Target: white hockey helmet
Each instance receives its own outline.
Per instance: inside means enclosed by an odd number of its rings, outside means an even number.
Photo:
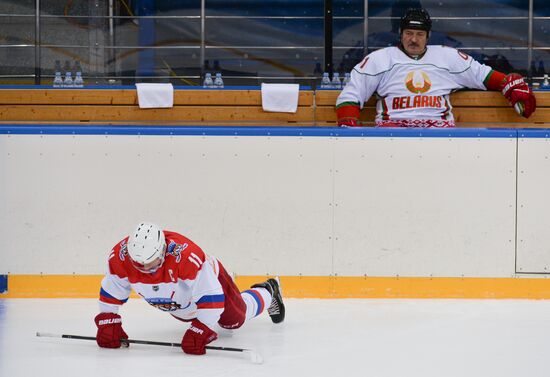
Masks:
[[[135,268],[142,272],[149,273],[153,273],[162,266],[165,257],[166,245],[165,237],[163,231],[155,224],[147,222],[141,222],[136,228],[134,232],[129,236],[128,243],[128,253]]]

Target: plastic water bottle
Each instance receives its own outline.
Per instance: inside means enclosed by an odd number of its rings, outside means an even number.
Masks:
[[[327,89],[331,88],[331,83],[328,72],[324,72],[322,78],[320,87],[323,89]]]
[[[65,77],[63,81],[63,87],[72,87],[74,86],[74,82],[72,78],[72,76],[70,64],[68,60],[66,60],[64,65]]]
[[[70,88],[74,87],[74,82],[72,78],[72,74],[69,70],[69,72],[66,72],[65,78],[63,82],[63,87]]]
[[[550,90],[550,82],[548,74],[544,74],[543,82],[542,83],[540,87],[541,89]]]
[[[203,84],[203,88],[212,88],[214,87],[214,83],[212,78],[211,73],[207,73],[206,72],[205,77]]]
[[[75,64],[75,69],[74,67],[75,72],[74,87],[80,88],[84,87],[84,83],[82,75],[82,69],[79,62],[77,61]]]
[[[77,88],[83,88],[84,86],[84,82],[82,76],[82,74],[79,70],[76,74],[74,81],[73,86]]]
[[[217,72],[215,78],[214,83],[214,87],[219,88],[224,88],[224,84],[221,73]]]
[[[345,73],[345,76],[343,81],[342,88],[346,86],[351,80],[351,76],[350,73]]]
[[[334,72],[333,74],[333,78],[331,82],[333,90],[334,89],[341,89],[342,87],[341,80],[340,82],[340,77],[338,72]]]
[[[56,70],[55,75],[53,82],[53,87],[55,88],[59,88],[63,87],[63,79],[61,75],[61,72],[57,71]]]
[[[62,87],[63,85],[63,81],[61,73],[61,65],[59,60],[56,60],[55,63],[54,74],[53,87],[58,88]]]

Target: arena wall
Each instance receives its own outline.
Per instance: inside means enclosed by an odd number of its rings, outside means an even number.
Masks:
[[[550,206],[546,198],[550,188],[550,144],[547,130],[468,129],[442,130],[359,130],[291,128],[87,127],[28,127],[26,131],[3,125],[0,140],[0,158],[2,210],[0,214],[0,274],[7,276],[7,297],[95,296],[111,247],[128,234],[139,220],[148,220],[188,236],[206,251],[220,258],[242,286],[268,275],[280,275],[289,295],[296,297],[509,297],[550,298],[550,287],[546,273],[550,271]]]

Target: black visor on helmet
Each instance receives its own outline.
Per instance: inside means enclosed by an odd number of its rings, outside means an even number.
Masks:
[[[425,9],[421,8],[409,8],[406,12],[401,19],[400,24],[400,34],[403,30],[408,29],[424,30],[430,32],[432,24],[430,17],[428,13]]]

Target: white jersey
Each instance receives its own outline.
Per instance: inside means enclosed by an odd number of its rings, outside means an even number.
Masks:
[[[427,51],[420,59],[416,60],[410,57],[397,47],[384,48],[371,53],[355,66],[351,73],[351,80],[342,91],[337,100],[337,106],[349,103],[356,103],[362,108],[364,104],[374,93],[377,97],[377,107],[376,123],[380,125],[385,121],[395,121],[415,119],[437,121],[454,125],[449,94],[453,91],[465,88],[486,90],[484,83],[492,69],[488,66],[481,64],[468,55],[450,47],[427,45]]]

